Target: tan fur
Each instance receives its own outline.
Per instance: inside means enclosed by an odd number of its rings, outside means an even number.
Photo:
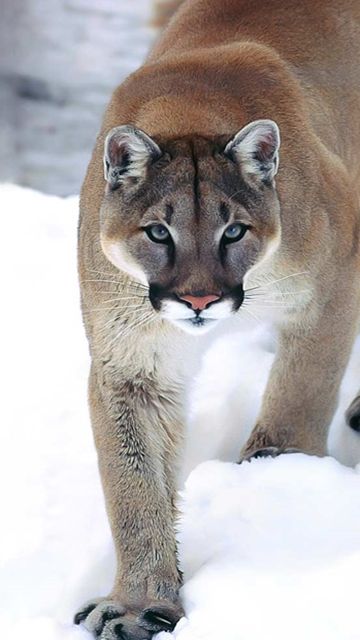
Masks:
[[[176,11],[179,7],[183,0],[155,0],[153,8],[152,25],[156,27],[161,29],[165,27]]]
[[[124,639],[146,638],[181,615],[174,526],[176,473],[181,457],[186,389],[204,340],[182,332],[153,309],[145,288],[115,266],[117,259],[110,251],[121,251],[121,258],[142,270],[153,269],[163,273],[158,252],[145,260],[145,253],[153,250],[138,229],[141,221],[165,220],[165,204],[180,207],[176,219],[189,250],[176,258],[175,295],[202,290],[213,294],[219,284],[219,268],[208,243],[220,222],[214,219],[223,200],[234,217],[254,215],[255,228],[246,234],[226,275],[233,282],[243,255],[243,282],[246,289],[275,280],[289,307],[277,313],[278,351],[268,382],[259,418],[241,456],[246,458],[265,448],[274,453],[294,449],[322,456],[326,450],[327,429],[336,406],[338,390],[356,332],[359,313],[360,57],[360,6],[358,0],[271,0],[188,0],[184,2],[143,65],[113,92],[82,189],[79,234],[79,265],[84,319],[91,352],[90,407],[106,501],[118,559],[118,571],[112,594],[99,605],[91,604],[78,615],[93,632],[104,627],[104,612],[117,611],[119,620],[105,623],[102,639],[116,638],[116,623],[121,625]],[[255,184],[239,160],[239,167],[224,158],[222,149],[244,126],[261,118],[276,121],[281,133],[280,168],[271,190]],[[146,132],[165,153],[158,168],[139,164],[139,178],[120,177],[120,188],[112,191],[105,183],[102,166],[104,141],[111,128],[127,124]],[[259,194],[261,205],[249,209],[226,188],[228,173],[236,185],[236,171],[241,184],[247,183]],[[191,148],[197,163],[202,207],[198,218],[193,216]]]

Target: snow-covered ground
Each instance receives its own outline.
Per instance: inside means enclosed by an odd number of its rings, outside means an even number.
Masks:
[[[5,640],[87,640],[87,631],[71,625],[72,614],[85,599],[108,592],[114,572],[113,550],[101,492],[86,404],[86,379],[89,360],[80,318],[75,261],[77,198],[61,199],[8,185],[0,187],[2,218],[2,259],[1,400],[1,564],[0,629]],[[252,332],[220,338],[206,357],[205,370],[194,393],[187,470],[193,468],[183,493],[183,516],[179,532],[181,561],[185,571],[184,600],[187,617],[180,622],[173,636],[180,640],[360,640],[359,599],[360,553],[360,467],[353,469],[331,458],[319,459],[298,454],[237,465],[233,463],[253,421],[273,355],[270,336],[256,325]],[[330,440],[331,453],[346,465],[356,465],[360,460],[360,438],[343,424],[343,411],[360,385],[360,342],[358,338],[342,389],[340,407],[333,423]]]

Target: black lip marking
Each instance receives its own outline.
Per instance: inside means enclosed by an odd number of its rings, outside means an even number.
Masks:
[[[151,303],[153,307],[156,311],[160,311],[161,307],[161,304],[164,299],[171,300],[176,300],[177,298],[176,294],[171,291],[173,284],[171,281],[166,287],[156,282],[154,282],[149,284],[149,298]]]
[[[161,302],[164,296],[164,290],[162,286],[156,283],[151,283],[149,286],[149,298],[151,303],[153,307],[156,311],[160,311],[161,307]]]
[[[192,306],[188,302],[180,299],[177,294],[171,291],[171,283],[165,287],[155,282],[149,284],[149,298],[152,305],[156,311],[160,312],[163,300],[174,300],[183,304],[190,308]],[[214,305],[224,300],[228,299],[232,300],[233,306],[233,312],[236,312],[242,304],[244,299],[244,292],[242,283],[230,288],[222,288],[222,294],[219,300],[213,302]],[[204,321],[207,318],[201,318],[201,311],[195,311],[196,315],[192,320]],[[199,322],[194,322],[194,324],[199,324]]]
[[[351,417],[350,417],[348,421],[348,423],[349,427],[355,431],[360,432],[360,415],[355,415]]]
[[[238,310],[241,306],[244,300],[245,295],[242,283],[239,284],[225,292],[225,297],[232,298],[233,302],[233,310],[234,312]]]

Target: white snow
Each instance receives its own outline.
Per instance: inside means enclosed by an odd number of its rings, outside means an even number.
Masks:
[[[253,331],[219,339],[206,358],[205,369],[193,396],[187,470],[192,469],[183,494],[183,515],[179,532],[181,561],[185,572],[184,601],[187,614],[172,634],[178,640],[356,640],[360,639],[359,602],[360,551],[360,467],[349,468],[360,461],[360,437],[345,426],[342,413],[360,386],[360,342],[358,338],[342,389],[340,406],[333,423],[330,439],[331,453],[342,462],[297,454],[236,465],[234,461],[255,417],[273,355],[272,336],[256,325]],[[1,508],[0,558],[1,568],[0,601],[2,638],[34,640],[85,640],[91,638],[84,629],[72,626],[72,614],[85,599],[108,592],[114,572],[114,555],[102,497],[87,410],[86,381],[89,359],[80,317],[76,271],[77,198],[60,199],[10,185],[0,186],[2,217],[1,271],[2,275],[1,383],[2,393],[1,410],[2,440],[0,464]],[[169,640],[169,634],[162,633],[159,638]]]

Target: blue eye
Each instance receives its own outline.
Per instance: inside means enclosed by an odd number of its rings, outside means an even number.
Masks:
[[[164,225],[160,224],[155,224],[149,226],[144,229],[150,240],[154,242],[161,243],[168,243],[170,239],[170,234],[168,230]]]
[[[249,227],[245,225],[240,223],[235,223],[228,226],[225,230],[223,236],[223,241],[227,244],[233,242],[239,241],[245,234],[248,228]]]

